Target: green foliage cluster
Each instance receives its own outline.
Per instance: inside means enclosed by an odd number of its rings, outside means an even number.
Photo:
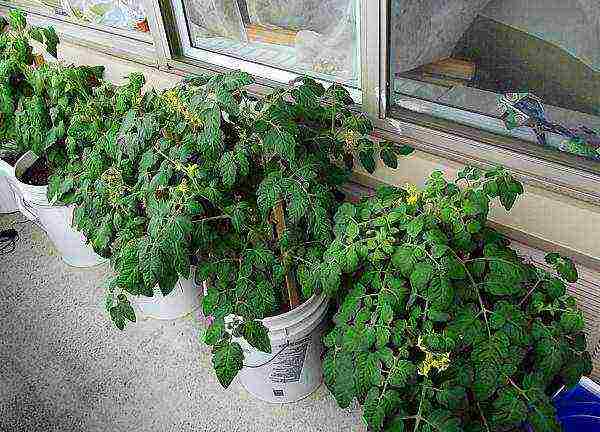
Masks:
[[[32,43],[36,41],[44,45],[47,52],[56,57],[56,50],[58,39],[52,27],[45,28],[28,25],[24,12],[17,10],[10,10],[6,17],[0,17],[0,140],[2,144],[0,156],[6,156],[19,152],[14,140],[18,135],[15,126],[15,113],[20,105],[22,98],[29,95],[31,91],[31,86],[26,77],[36,68],[38,61]]]
[[[326,89],[320,84],[310,79],[301,79],[257,101],[246,100],[235,115],[238,132],[233,144],[223,152],[218,163],[224,185],[233,187],[233,199],[224,206],[225,227],[215,236],[216,240],[200,254],[199,275],[212,281],[203,302],[204,313],[214,317],[214,321],[207,331],[205,342],[214,346],[213,361],[220,382],[227,387],[242,365],[242,351],[236,337],[241,337],[258,350],[270,352],[271,348],[266,329],[260,320],[293,308],[288,289],[295,287],[297,271],[301,263],[320,263],[325,249],[333,237],[331,220],[338,203],[334,192],[348,180],[357,153],[363,167],[370,172],[374,172],[378,155],[389,167],[396,168],[398,155],[407,154],[407,148],[397,148],[388,142],[374,142],[370,137],[374,127],[367,118],[352,111],[352,99],[343,87],[334,85]],[[297,288],[302,301],[313,295],[314,288],[303,285]],[[226,324],[225,320],[231,313],[237,318]],[[282,210],[279,221],[276,209]]]
[[[192,77],[170,90],[141,92],[143,77],[134,74],[123,87],[98,85],[90,98],[75,101],[69,125],[65,132],[69,162],[52,177],[49,186],[49,198],[76,205],[73,222],[99,254],[110,259],[115,275],[110,281],[106,306],[114,323],[120,330],[136,319],[126,294],[154,296],[156,286],[164,296],[171,292],[179,278],[189,278],[191,265],[198,263],[198,279],[212,282],[203,303],[205,313],[215,318],[206,335],[206,342],[214,347],[214,366],[221,383],[227,387],[242,365],[242,351],[235,337],[242,337],[259,350],[270,351],[270,341],[260,319],[278,314],[290,306],[285,280],[294,279],[298,262],[319,262],[332,237],[332,216],[337,204],[335,190],[349,178],[355,152],[366,170],[373,171],[379,155],[388,166],[396,167],[398,154],[407,154],[409,149],[371,140],[372,125],[364,115],[354,113],[351,97],[343,87],[335,85],[326,88],[311,79],[301,79],[262,98],[251,97],[246,90],[254,81],[247,73],[235,72],[221,75]],[[225,329],[225,316],[237,316]],[[305,291],[304,299],[313,293]]]
[[[73,140],[67,141],[66,136],[70,125],[73,106],[79,105],[81,101],[88,101],[92,96],[95,87],[100,86],[104,68],[100,65],[96,67],[64,65],[58,62],[46,63],[41,55],[35,53],[32,43],[38,42],[44,45],[47,52],[56,58],[58,39],[53,28],[36,27],[28,25],[24,13],[18,10],[11,10],[6,19],[2,17],[0,39],[0,139],[3,143],[0,156],[18,157],[28,151],[32,151],[41,157],[46,158],[51,171],[64,167],[75,154],[77,145]]]
[[[591,371],[591,359],[586,350],[583,316],[566,290],[566,283],[577,280],[577,272],[571,260],[552,253],[545,260],[556,271],[551,274],[519,257],[506,239],[486,224],[491,201],[497,197],[508,211],[523,191],[521,184],[501,169],[483,173],[471,168],[461,172],[456,183],[447,182],[439,172],[432,173],[423,190],[383,187],[376,195],[359,203],[342,205],[335,216],[336,237],[324,255],[324,264],[315,271],[328,280],[326,290],[341,297],[333,328],[324,338],[327,352],[324,361],[325,382],[341,407],[347,407],[355,398],[361,403],[365,420],[371,430],[392,432],[515,431],[527,423],[536,431],[560,431],[550,397],[561,385],[574,386],[581,376]]]
[[[70,126],[73,107],[81,101],[86,101],[92,97],[93,89],[100,84],[100,80],[103,74],[103,67],[75,66],[66,66],[59,63],[45,63],[27,72],[24,78],[29,88],[20,100],[15,113],[14,134],[13,139],[21,153],[30,150],[40,156],[47,157],[51,166],[60,167],[65,165],[71,155],[75,153],[76,143],[71,140],[67,143],[66,139],[67,131]]]

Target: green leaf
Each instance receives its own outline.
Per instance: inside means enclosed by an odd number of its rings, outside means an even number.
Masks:
[[[394,318],[394,313],[391,304],[388,302],[384,301],[380,303],[380,318],[381,322],[387,324],[391,323]]]
[[[359,159],[364,169],[371,174],[375,172],[376,167],[376,163],[374,157],[373,150],[364,150],[360,152],[359,153]]]
[[[411,285],[416,289],[421,292],[426,286],[431,279],[433,275],[434,269],[430,263],[426,262],[418,262],[414,267],[413,271],[411,272],[410,279]]]
[[[411,221],[410,221],[406,227],[406,229],[408,236],[415,238],[416,237],[420,234],[424,227],[425,220],[425,216],[424,215],[420,215],[416,217]]]
[[[125,320],[120,308],[118,306],[114,306],[109,309],[109,313],[112,321],[116,327],[120,330],[123,330],[125,326]]]
[[[345,351],[329,351],[326,355],[323,361],[323,371],[325,383],[341,408],[347,408],[351,403],[355,395],[355,387],[354,378],[355,372],[353,360],[351,354]]]
[[[381,370],[381,363],[378,357],[375,353],[363,352],[359,352],[356,357],[355,365],[356,363],[355,380],[355,387],[357,391],[357,395],[362,398],[364,398],[371,387],[379,385],[382,379]]]
[[[573,334],[582,331],[584,328],[584,318],[582,312],[577,310],[568,310],[563,313],[560,319],[560,326],[565,332]]]
[[[136,322],[136,317],[135,312],[129,301],[125,295],[121,295],[123,296],[119,296],[119,300],[118,305],[120,314],[126,319],[132,322]]]
[[[386,166],[392,169],[397,169],[398,165],[398,162],[397,157],[393,150],[389,149],[382,149],[380,153],[380,156]]]
[[[528,408],[525,402],[521,398],[516,389],[510,388],[506,388],[501,390],[493,404],[494,412],[492,419],[493,423],[499,423],[503,425],[510,425],[515,427],[519,426],[528,414]]]
[[[561,280],[557,278],[553,277],[547,277],[542,283],[543,290],[553,299],[558,299],[566,294],[566,288],[565,283]]]
[[[385,432],[404,432],[408,429],[405,429],[405,422],[406,420],[401,416],[399,415],[395,417],[386,425]]]
[[[225,333],[225,326],[224,322],[221,318],[220,320],[216,320],[212,323],[208,327],[204,336],[204,342],[209,345],[214,345],[218,343],[221,339]]]
[[[546,262],[552,265],[559,275],[568,282],[573,283],[577,281],[578,277],[578,273],[576,268],[572,261],[569,258],[563,257],[556,253],[548,253],[545,258]]]
[[[212,361],[215,372],[219,381],[224,388],[228,387],[237,374],[243,367],[243,353],[240,345],[236,342],[226,342],[214,348]]]
[[[49,27],[45,28],[40,29],[44,35],[46,50],[50,54],[55,58],[57,58],[57,47],[59,40],[57,35],[53,27]]]
[[[380,401],[380,390],[376,387],[372,387],[369,391],[363,405],[363,416],[370,429],[374,432],[382,431],[385,415],[385,411]]]
[[[416,366],[410,361],[401,359],[396,362],[394,366],[390,371],[389,380],[390,385],[401,388],[404,387],[413,376],[416,372]]]
[[[273,152],[278,154],[283,159],[295,159],[295,155],[296,141],[293,135],[281,128],[276,126],[273,126],[266,135],[263,140],[263,143],[267,152]]]
[[[414,248],[410,246],[402,246],[397,248],[396,249],[391,260],[394,267],[400,270],[404,276],[408,276],[411,274],[416,263],[416,260],[413,253]]]
[[[360,230],[358,224],[352,219],[351,219],[346,226],[346,233],[345,231],[346,236],[349,241],[353,241],[359,234]]]
[[[26,17],[22,11],[18,9],[12,9],[8,11],[8,22],[12,29],[19,31],[24,30],[27,24]]]
[[[397,155],[398,154],[403,156],[407,156],[413,153],[416,150],[412,147],[407,145],[403,145],[396,148]]]
[[[445,432],[462,432],[461,423],[459,418],[453,416],[451,412],[444,410],[439,410],[439,409],[432,412],[426,416],[426,421],[431,427],[430,431]]]
[[[292,179],[290,179],[284,183],[283,190],[285,191],[286,199],[286,208],[290,223],[295,224],[299,222],[300,220],[306,213],[310,207],[310,199],[306,190],[296,181]]]
[[[220,160],[219,165],[223,183],[227,187],[233,186],[236,180],[237,170],[236,157],[233,152],[227,152],[223,154]]]
[[[281,192],[280,185],[280,178],[276,175],[271,175],[263,180],[259,186],[257,192],[257,203],[263,217],[266,217],[271,210],[277,203],[280,197]]]
[[[268,333],[268,329],[259,321],[245,321],[241,327],[241,333],[249,344],[260,351],[267,353],[271,353],[271,346],[270,339]]]

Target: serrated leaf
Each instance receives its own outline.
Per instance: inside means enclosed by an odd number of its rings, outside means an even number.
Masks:
[[[366,422],[372,431],[377,432],[382,431],[385,415],[385,411],[380,401],[380,390],[376,387],[372,387],[369,391],[363,405],[363,416]]]
[[[216,347],[213,351],[212,363],[216,374],[219,381],[224,388],[228,387],[237,374],[243,367],[243,352],[240,345],[236,342],[226,342],[221,345]]]
[[[424,227],[424,221],[425,223],[424,215],[419,215],[409,222],[406,227],[407,234],[411,237],[416,237],[420,234]]]
[[[434,270],[433,266],[427,262],[418,262],[414,267],[410,275],[410,281],[412,286],[419,291],[423,291],[426,286],[433,276]]]
[[[414,249],[409,246],[402,246],[397,248],[392,256],[392,263],[395,267],[401,271],[404,276],[409,276],[412,272],[416,262],[413,251]]]
[[[223,154],[220,160],[219,165],[220,170],[223,183],[227,188],[233,186],[236,180],[237,171],[236,156],[231,152],[227,152]]]
[[[241,327],[241,333],[248,343],[255,348],[262,352],[271,353],[271,346],[270,339],[268,333],[268,329],[259,321],[245,321]]]
[[[408,360],[400,359],[395,363],[394,367],[390,370],[389,381],[390,385],[401,388],[405,386],[413,375],[416,373],[416,366],[412,362]]]
[[[223,320],[216,320],[209,325],[204,336],[204,343],[209,345],[213,345],[217,344],[225,333],[225,325]]]
[[[269,131],[263,139],[263,143],[267,152],[274,152],[284,159],[295,159],[295,155],[296,141],[293,135],[287,131],[279,127],[275,126],[269,130]]]
[[[276,176],[270,176],[263,180],[259,186],[257,192],[257,203],[263,217],[265,217],[277,203],[280,197],[281,192],[280,185],[280,178]]]
[[[347,408],[351,403],[355,396],[354,373],[355,371],[352,357],[349,352],[341,351],[329,351],[326,355],[323,361],[323,368],[324,380],[328,388],[341,408]]]

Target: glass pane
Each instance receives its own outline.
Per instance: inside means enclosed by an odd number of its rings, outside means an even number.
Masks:
[[[390,35],[391,101],[396,106],[488,130],[495,133],[521,138],[544,146],[600,160],[600,6],[596,0],[391,0]]]
[[[77,22],[103,25],[115,28],[145,32],[149,32],[147,19],[143,4],[143,0],[15,0],[10,2],[26,10],[33,10],[38,11],[52,15],[56,15],[70,18]]]
[[[360,83],[358,4],[359,0],[182,0],[190,36],[190,42],[193,47],[220,53],[230,56],[286,70],[310,75],[327,80],[334,80],[356,88]]]

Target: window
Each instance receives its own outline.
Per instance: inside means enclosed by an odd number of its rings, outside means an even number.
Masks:
[[[389,7],[389,54],[390,100],[397,113],[411,112],[476,127],[490,132],[566,153],[572,153],[593,161],[600,161],[600,8],[595,0],[391,0]]]
[[[53,25],[64,42],[77,41],[107,53],[181,74],[240,68],[258,77],[256,91],[268,91],[270,86],[286,83],[300,75],[309,75],[325,83],[342,83],[362,109],[376,119],[380,135],[418,147],[430,153],[461,162],[504,165],[538,185],[591,202],[600,200],[600,15],[598,0],[0,0],[0,9],[18,6],[28,11],[36,24]]]
[[[325,81],[335,81],[355,89],[360,88],[359,15],[359,0],[174,0],[173,4],[184,55],[227,67],[241,68],[276,81],[287,82],[298,74],[306,74]]]
[[[143,0],[14,0],[7,3],[12,6],[17,6],[25,10],[61,19],[65,19],[76,23],[96,25],[142,33],[149,32],[148,22]]]

